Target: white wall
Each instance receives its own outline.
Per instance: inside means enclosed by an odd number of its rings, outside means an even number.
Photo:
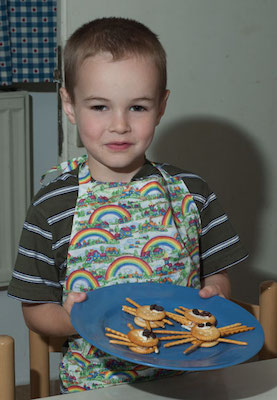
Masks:
[[[142,0],[138,1],[122,0],[83,0],[79,2],[72,0],[61,0],[61,5],[66,5],[62,12],[61,43],[80,25],[92,19],[105,16],[119,16],[137,19],[148,26],[158,35],[168,54],[168,87],[171,91],[166,113],[157,130],[156,137],[148,154],[154,161],[166,161],[199,174],[206,179],[219,198],[250,254],[250,258],[231,272],[234,296],[253,301],[257,298],[259,283],[263,280],[277,277],[275,255],[276,240],[277,200],[277,120],[276,116],[277,88],[277,55],[276,48],[277,26],[276,22],[277,0]],[[68,129],[69,135],[66,151],[71,155],[78,151],[74,145],[73,133]]]
[[[40,176],[44,172],[57,163],[58,152],[57,143],[57,98],[55,93],[29,92],[32,97],[33,109],[33,148],[34,178],[34,193],[37,192],[40,186]],[[0,290],[0,334],[4,334],[11,335],[15,340],[15,352],[16,374],[16,380],[17,384],[26,384],[29,380],[29,363],[28,332],[25,325],[21,310],[21,303],[13,299],[7,297],[7,290]],[[56,362],[58,359],[55,354],[52,360],[55,366],[52,370],[52,378],[57,377],[57,370]]]

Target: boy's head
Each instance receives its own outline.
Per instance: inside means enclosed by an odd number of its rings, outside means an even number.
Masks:
[[[166,61],[166,55],[165,51],[157,37],[151,30],[141,23],[134,20],[114,17],[93,20],[82,26],[74,32],[67,42],[64,52],[64,63],[65,85],[67,92],[74,104],[74,90],[78,75],[78,70],[85,60],[90,57],[103,53],[110,53],[115,61],[121,60],[131,56],[138,56],[151,57],[156,65],[159,75],[159,86],[161,100],[165,94],[167,82]]]

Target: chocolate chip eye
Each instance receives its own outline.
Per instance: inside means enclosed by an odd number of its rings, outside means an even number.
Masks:
[[[202,316],[206,316],[210,317],[211,315],[211,313],[207,311],[203,311],[201,314]]]
[[[153,337],[151,338],[156,338],[156,337],[155,333],[154,333],[147,329],[144,329],[142,333],[142,335],[148,338]]]
[[[212,325],[209,321],[208,323],[207,321],[206,326],[212,326]]]
[[[164,308],[161,306],[155,304],[151,304],[153,305],[150,305],[150,310],[163,311],[164,311]]]
[[[198,315],[200,314],[199,310],[197,309],[193,309],[192,312],[193,314]]]
[[[198,327],[202,328],[206,325],[202,323],[201,323],[197,325],[199,326]]]
[[[147,329],[144,329],[142,335],[146,337],[150,337],[151,333],[151,331]]]

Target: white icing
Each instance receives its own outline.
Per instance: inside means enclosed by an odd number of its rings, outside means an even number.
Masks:
[[[138,334],[141,339],[143,339],[143,341],[147,341],[149,339],[147,337],[143,335],[143,331],[138,331]]]
[[[188,325],[183,324],[182,326],[181,324],[181,327],[187,330],[191,330],[192,324]]]

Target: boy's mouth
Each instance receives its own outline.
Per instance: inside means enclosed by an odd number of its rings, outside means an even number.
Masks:
[[[113,142],[111,143],[107,143],[106,145],[110,150],[117,151],[127,150],[131,145],[131,143],[125,142]]]

